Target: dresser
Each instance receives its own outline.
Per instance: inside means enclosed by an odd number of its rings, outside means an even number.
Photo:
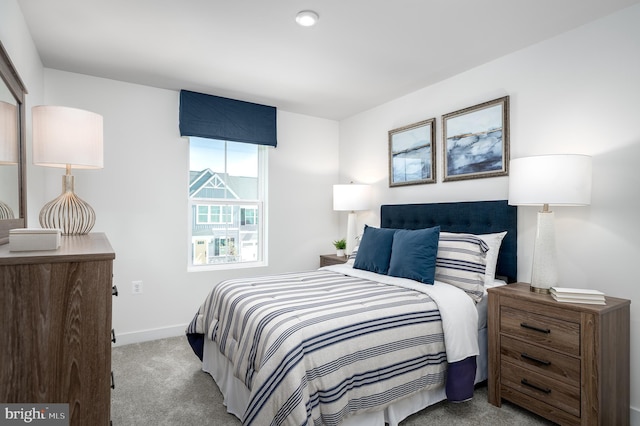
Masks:
[[[112,271],[115,254],[104,234],[94,233],[81,236],[63,236],[61,248],[51,251],[10,252],[8,244],[0,246],[0,308],[2,319],[0,334],[0,402],[13,403],[69,403],[69,425],[106,425],[110,424],[111,377],[111,343]]]
[[[630,380],[629,376],[630,352],[630,301],[606,296],[606,305],[564,303],[556,302],[551,296],[530,292],[528,284],[517,283],[489,289],[488,316],[489,360],[488,397],[491,404],[500,406],[503,399],[507,400],[561,425],[628,425],[630,420]]]

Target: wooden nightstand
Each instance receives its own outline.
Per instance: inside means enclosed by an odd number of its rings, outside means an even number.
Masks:
[[[320,255],[320,267],[328,266],[330,265],[341,264],[346,263],[349,258],[348,256],[338,256],[334,254],[326,254],[324,255]]]
[[[630,420],[630,381],[629,376],[630,354],[630,300],[606,297],[606,305],[576,304],[556,302],[551,296],[530,292],[528,284],[517,283],[489,289],[488,320],[488,333],[489,345],[488,398],[490,403],[497,406],[505,399],[561,425],[628,425]]]

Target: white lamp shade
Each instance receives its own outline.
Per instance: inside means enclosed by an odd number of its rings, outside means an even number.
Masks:
[[[333,210],[338,211],[355,211],[368,210],[370,207],[370,186],[362,184],[339,184],[333,186]]]
[[[12,104],[0,101],[0,164],[18,164],[18,134],[17,105]]]
[[[33,135],[33,163],[36,165],[65,168],[68,164],[75,168],[88,169],[103,168],[103,119],[101,115],[87,111],[73,108],[57,106],[37,106],[32,109]]]
[[[590,204],[591,198],[591,186],[592,160],[590,156],[569,154],[547,155],[527,157],[511,160],[509,176],[509,205],[542,205],[577,206]]]

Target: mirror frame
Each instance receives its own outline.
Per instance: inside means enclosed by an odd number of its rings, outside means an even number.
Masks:
[[[18,218],[12,219],[0,220],[0,244],[6,244],[9,240],[9,229],[22,228],[26,227],[26,174],[25,113],[25,108],[24,104],[25,96],[28,92],[1,41],[0,42],[0,76],[13,95],[18,105],[19,135],[18,139],[19,147],[18,151],[19,159],[18,165],[19,207]]]

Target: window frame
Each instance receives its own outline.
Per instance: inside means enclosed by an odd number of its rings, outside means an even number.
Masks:
[[[268,146],[256,145],[258,156],[258,174],[257,178],[258,190],[258,199],[202,198],[192,198],[189,194],[189,183],[187,188],[188,208],[188,235],[187,268],[188,272],[194,272],[261,267],[268,266],[268,244],[267,227],[268,219],[267,215],[268,161]],[[257,242],[257,259],[253,261],[194,264],[194,251],[198,243],[193,235],[194,221],[198,224],[207,224],[199,221],[198,208],[204,205],[209,205],[209,221],[211,217],[211,207],[220,206],[222,210],[225,206],[238,207],[238,229],[237,234],[238,238],[235,244],[245,246],[242,240],[244,232],[240,229],[242,225],[242,209],[256,210],[257,217],[253,215],[253,221],[258,223],[247,226],[255,226],[255,231],[258,235]],[[215,244],[221,237],[213,234],[202,239],[210,238],[205,244]],[[225,222],[207,223],[213,225],[233,225],[233,210],[230,222]],[[222,141],[226,143],[240,143],[242,142]],[[188,161],[188,173],[190,173],[190,162]],[[225,148],[225,158],[228,153]]]

